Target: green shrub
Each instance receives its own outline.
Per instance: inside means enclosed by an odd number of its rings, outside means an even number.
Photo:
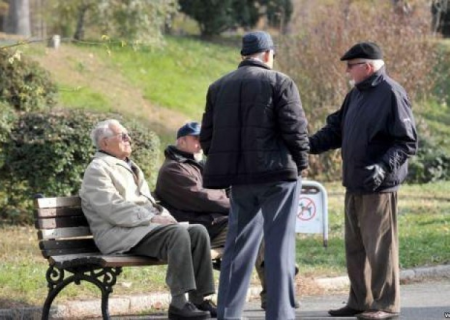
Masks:
[[[9,104],[15,111],[35,111],[42,110],[54,106],[56,102],[55,98],[57,91],[57,87],[52,81],[48,72],[41,67],[35,62],[29,60],[18,51],[15,52],[4,49],[0,49],[0,101]]]
[[[154,181],[155,177],[149,176],[157,167],[159,148],[159,139],[153,132],[136,122],[131,123],[121,119],[117,115],[88,113],[81,111],[74,110],[70,111],[51,111],[39,113],[21,114],[11,130],[11,138],[1,143],[4,155],[4,162],[0,170],[0,179],[3,183],[0,187],[0,195],[3,194],[1,213],[1,218],[10,223],[29,223],[32,219],[31,210],[33,194],[41,193],[48,197],[78,194],[84,171],[95,151],[89,136],[94,124],[99,121],[111,118],[115,118],[122,122],[130,131],[132,135],[134,149],[133,158],[140,165],[150,182]]]
[[[422,137],[419,141],[419,150],[417,156],[412,159],[409,165],[408,181],[414,183],[422,183],[435,182],[441,180],[450,180],[450,156],[432,139],[428,137]]]

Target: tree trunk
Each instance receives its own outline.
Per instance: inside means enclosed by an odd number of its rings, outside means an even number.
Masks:
[[[30,0],[30,16],[31,34],[36,37],[43,39],[47,38],[47,33],[46,22],[44,18],[44,13],[45,13],[44,9],[46,6],[46,0]]]
[[[74,39],[77,40],[83,40],[84,38],[84,25],[86,13],[90,6],[89,4],[84,4],[80,6],[78,13],[78,17],[76,29],[74,36]]]
[[[27,37],[31,36],[30,19],[30,13],[29,0],[9,0],[9,7],[8,16],[6,17],[4,29],[6,33],[27,36]]]
[[[433,32],[438,32],[442,34],[446,38],[450,38],[450,0],[436,0],[432,2],[431,6],[432,18]]]

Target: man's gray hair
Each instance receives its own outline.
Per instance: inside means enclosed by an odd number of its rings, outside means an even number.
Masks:
[[[103,138],[112,136],[113,132],[110,127],[114,124],[116,125],[120,125],[120,121],[113,119],[107,119],[109,120],[102,121],[96,124],[90,135],[93,144],[99,151],[100,147],[100,142]]]
[[[385,64],[384,60],[378,59],[373,60],[369,59],[358,59],[358,62],[365,62],[373,66],[375,72],[381,69]]]

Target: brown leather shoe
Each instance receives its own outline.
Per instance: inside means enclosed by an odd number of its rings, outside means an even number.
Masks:
[[[397,313],[393,313],[380,310],[374,310],[372,311],[366,311],[362,313],[357,315],[357,318],[366,320],[366,319],[370,320],[375,319],[394,319],[398,318],[399,314]]]
[[[210,317],[210,312],[206,311],[199,310],[195,305],[190,302],[188,302],[180,309],[171,305],[169,307],[168,314],[168,318],[171,320],[200,320],[209,319]]]
[[[334,317],[352,317],[363,312],[362,310],[357,310],[350,307],[346,305],[346,306],[343,307],[339,309],[330,310],[328,311],[329,315],[333,316]]]

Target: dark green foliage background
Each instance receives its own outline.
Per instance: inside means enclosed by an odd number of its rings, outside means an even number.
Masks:
[[[3,196],[1,214],[1,219],[16,223],[30,222],[32,218],[30,211],[34,194],[41,193],[48,197],[78,194],[84,171],[95,151],[89,136],[91,130],[97,122],[110,118],[115,118],[122,122],[129,130],[133,140],[133,159],[140,165],[151,185],[155,182],[152,173],[157,170],[159,149],[159,139],[154,133],[144,126],[136,122],[132,122],[122,119],[119,115],[89,113],[78,110],[66,111],[53,110],[43,112],[23,113],[9,125],[11,129],[9,139],[5,139],[1,144],[2,153],[4,158],[0,171],[0,178],[3,182],[0,191]]]

